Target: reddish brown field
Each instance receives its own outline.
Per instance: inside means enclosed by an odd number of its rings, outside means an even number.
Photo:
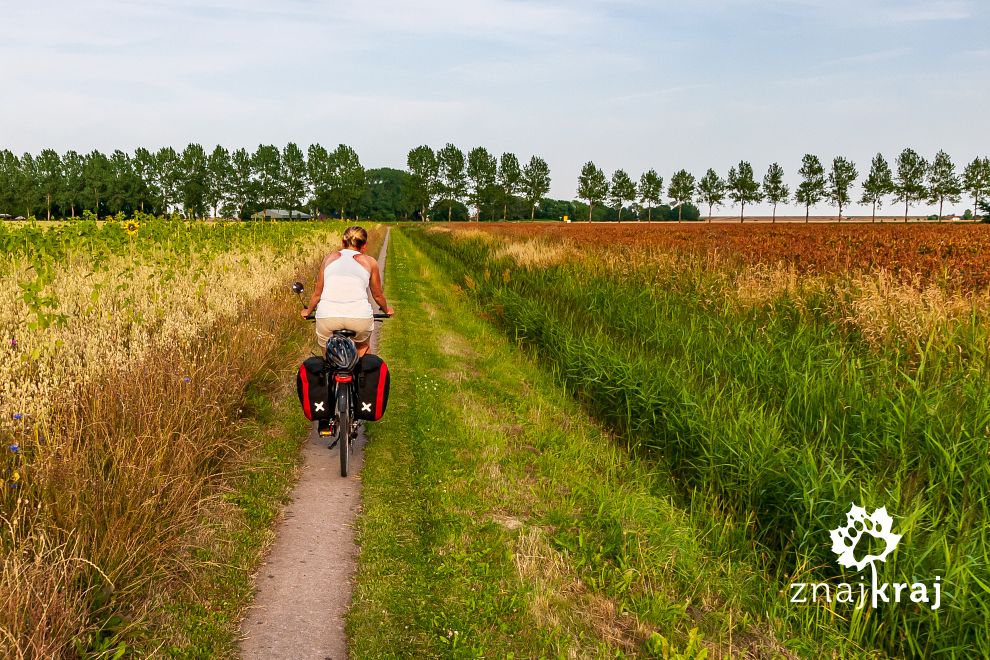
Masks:
[[[924,284],[937,281],[952,288],[972,290],[990,288],[990,225],[948,225],[926,224],[892,225],[742,225],[672,224],[556,223],[469,223],[470,227],[517,239],[537,238],[568,239],[578,244],[614,244],[705,256],[715,254],[745,264],[788,264],[805,273],[835,273],[886,269],[906,281]]]

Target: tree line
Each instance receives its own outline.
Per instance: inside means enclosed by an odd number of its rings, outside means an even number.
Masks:
[[[534,155],[523,165],[513,153],[504,153],[497,157],[484,147],[476,147],[466,152],[449,142],[437,151],[425,144],[410,150],[407,155],[407,167],[411,180],[411,193],[416,205],[416,217],[451,221],[474,219],[484,221],[495,220],[544,219],[559,220],[563,218],[600,210],[576,200],[562,200],[547,198],[551,184],[550,168],[544,159]],[[664,204],[655,210],[666,219],[673,219],[673,210]],[[688,204],[687,210],[677,209],[691,219],[699,218],[697,209]],[[617,219],[610,213],[597,213],[598,219],[607,220]],[[618,220],[623,216],[620,204]]]
[[[668,183],[652,168],[635,181],[621,168],[609,179],[592,161],[585,164],[577,180],[577,201],[548,199],[551,180],[548,163],[535,154],[524,164],[511,152],[497,156],[481,146],[465,152],[451,143],[437,150],[423,144],[407,152],[407,170],[388,168],[365,169],[354,149],[342,144],[331,150],[314,143],[305,152],[293,142],[281,147],[260,145],[252,152],[243,148],[230,151],[219,145],[209,152],[197,143],[178,151],[169,146],[153,151],[140,147],[131,154],[116,149],[112,154],[45,151],[19,156],[0,149],[0,215],[73,218],[87,211],[101,217],[140,212],[167,214],[179,209],[189,218],[212,216],[246,218],[258,211],[279,208],[294,212],[305,209],[318,216],[406,219],[485,220],[548,219],[582,215],[590,219],[699,219],[698,204],[707,208],[709,221],[715,206],[738,205],[740,221],[744,221],[746,206],[765,201],[773,206],[774,222],[778,205],[793,201],[805,207],[807,221],[812,207],[827,202],[836,207],[841,220],[860,176],[856,164],[842,156],[834,158],[828,171],[816,155],[805,155],[798,173],[802,181],[791,192],[779,163],[771,164],[760,182],[747,160],[731,167],[724,178],[710,168],[700,180],[683,168],[672,175]],[[963,192],[973,197],[976,209],[985,209],[990,196],[990,158],[976,158],[959,173],[949,155],[941,150],[930,163],[912,149],[903,150],[892,166],[878,153],[861,188],[860,203],[872,205],[874,215],[889,199],[903,203],[905,221],[911,208],[925,201],[938,205],[941,219],[945,203],[959,203]]]
[[[468,219],[467,201],[486,219],[513,219],[543,217],[558,210],[553,204],[539,208],[550,187],[550,170],[544,159],[534,156],[523,166],[514,154],[504,153],[498,159],[481,146],[466,154],[450,143],[436,152],[426,145],[409,151],[409,172],[391,168],[365,169],[354,149],[343,144],[331,150],[314,143],[305,152],[293,142],[281,147],[262,145],[252,152],[242,148],[230,151],[219,145],[209,152],[197,143],[178,151],[169,146],[153,151],[140,147],[130,154],[116,149],[110,156],[96,150],[84,155],[71,150],[61,154],[52,149],[17,156],[9,150],[0,150],[0,214],[13,217],[74,218],[87,211],[100,217],[137,212],[166,214],[179,210],[190,218],[218,216],[245,218],[258,211],[279,208],[292,212],[305,209],[316,215],[371,217],[386,219],[420,219],[443,214],[449,219]]]
[[[209,154],[200,144],[191,144],[179,152],[169,146],[153,151],[139,147],[132,155],[117,149],[109,156],[97,150],[84,155],[70,150],[62,155],[51,149],[18,157],[8,150],[0,150],[0,213],[44,217],[75,217],[85,211],[101,216],[138,212],[166,214],[180,208],[188,217],[205,217],[208,213],[242,217],[257,210],[281,207],[292,211],[304,208],[345,210],[360,200],[365,190],[366,173],[353,149],[343,144],[330,151],[316,143],[305,152],[291,142],[281,149],[273,145],[261,145],[252,153],[243,148],[231,151],[219,145]]]
[[[738,206],[740,222],[744,222],[746,205],[765,201],[773,206],[772,221],[776,219],[777,206],[792,201],[805,206],[807,223],[812,207],[826,201],[836,207],[841,221],[845,207],[853,201],[853,189],[859,177],[857,166],[850,160],[841,156],[834,158],[827,172],[818,156],[807,153],[798,172],[801,181],[792,192],[784,180],[784,169],[777,163],[771,164],[761,182],[757,180],[751,163],[744,161],[730,168],[724,179],[712,168],[700,179],[683,169],[672,175],[666,191],[672,206],[678,208],[678,220],[684,219],[682,211],[695,201],[707,207],[710,221],[714,207],[731,203]],[[889,198],[903,203],[905,223],[911,207],[926,202],[939,205],[938,218],[942,219],[945,203],[959,203],[964,192],[974,198],[974,208],[990,212],[990,158],[976,158],[959,174],[950,156],[941,150],[930,163],[909,147],[897,156],[894,170],[881,153],[873,159],[868,176],[863,182],[860,203],[872,205],[872,218],[876,221],[876,212]],[[584,165],[578,178],[577,196],[586,201],[589,221],[596,207],[606,203],[614,207],[620,220],[626,203],[639,202],[629,209],[641,217],[643,208],[652,220],[652,210],[663,201],[663,179],[653,168],[642,174],[637,185],[623,169],[615,170],[610,180],[592,161]]]
[[[414,148],[407,154],[407,166],[413,180],[414,194],[421,216],[426,217],[429,209],[439,206],[446,209],[446,220],[452,220],[454,206],[468,201],[477,211],[477,219],[508,219],[509,204],[518,199],[524,200],[530,211],[530,220],[535,218],[537,208],[550,190],[550,168],[543,159],[535,155],[523,166],[514,153],[503,153],[498,159],[484,147],[475,147],[466,154],[455,145],[449,143],[437,151],[425,145]]]

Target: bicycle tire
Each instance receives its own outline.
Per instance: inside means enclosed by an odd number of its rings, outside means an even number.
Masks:
[[[337,412],[338,424],[338,443],[340,455],[340,463],[341,477],[347,477],[348,475],[351,444],[350,439],[351,415],[349,402],[350,396],[349,388],[341,387],[342,392],[338,395],[338,408]]]

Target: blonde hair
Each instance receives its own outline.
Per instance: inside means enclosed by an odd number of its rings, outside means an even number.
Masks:
[[[360,250],[368,241],[368,235],[366,230],[360,226],[351,226],[346,229],[342,236],[342,242],[349,248],[356,250]]]

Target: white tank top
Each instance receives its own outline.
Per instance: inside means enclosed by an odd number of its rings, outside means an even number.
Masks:
[[[324,268],[324,282],[323,291],[315,313],[315,318],[341,317],[346,318],[372,318],[373,311],[368,295],[371,273],[354,259],[360,253],[356,250],[341,249],[341,256]]]

